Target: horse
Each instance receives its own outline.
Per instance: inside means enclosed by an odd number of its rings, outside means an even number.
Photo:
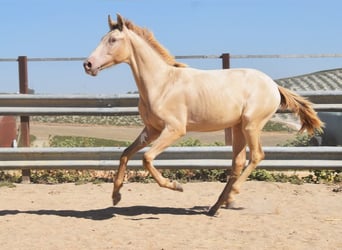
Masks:
[[[316,131],[322,131],[323,124],[314,110],[311,102],[291,91],[278,85],[266,74],[254,69],[243,68],[219,70],[203,70],[192,68],[178,61],[157,41],[152,32],[139,26],[117,14],[116,22],[108,15],[109,32],[103,36],[99,44],[83,64],[86,73],[95,77],[100,71],[120,63],[125,63],[129,65],[133,74],[139,93],[139,100],[138,109],[145,126],[140,134],[133,143],[124,150],[121,156],[118,171],[113,180],[114,185],[112,196],[114,207],[121,199],[120,190],[122,186],[127,163],[134,154],[143,148],[152,143],[151,147],[144,153],[142,163],[144,168],[148,170],[159,186],[177,191],[183,191],[181,184],[163,177],[153,164],[153,160],[169,146],[178,139],[185,135],[187,131],[195,131],[204,132],[222,130],[228,128],[232,128],[232,142],[233,154],[231,174],[222,192],[216,202],[208,211],[208,215],[214,216],[221,206],[231,207],[242,184],[265,157],[260,141],[260,134],[263,127],[279,108],[283,110],[287,109],[299,116],[302,125],[300,132],[306,131],[312,135]],[[247,144],[249,148],[249,161],[246,167],[246,148]]]

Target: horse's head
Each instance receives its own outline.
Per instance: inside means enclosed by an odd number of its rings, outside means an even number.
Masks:
[[[111,19],[110,14],[108,17],[108,22],[110,30],[102,39],[99,45],[85,61],[83,65],[86,72],[87,73],[93,76],[96,76],[100,70],[107,68],[113,65],[128,61],[129,54],[129,50],[127,40],[124,32],[125,27],[125,23],[122,17],[118,13],[116,22]]]

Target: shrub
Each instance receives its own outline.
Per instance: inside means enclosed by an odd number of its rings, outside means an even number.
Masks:
[[[31,181],[32,183],[43,184],[50,184],[67,183],[92,182],[95,178],[91,176],[91,174],[86,170],[79,171],[77,170],[35,170],[31,171]]]
[[[287,175],[281,172],[278,172],[268,171],[264,169],[255,169],[249,177],[250,180],[254,180],[272,182],[280,182],[284,183],[288,182],[293,184],[297,184],[299,185],[304,183],[303,179],[294,174],[292,175]]]
[[[1,170],[0,173],[0,182],[17,183],[21,182],[21,176],[16,173],[18,172],[10,171],[5,171]]]
[[[303,178],[305,182],[310,183],[334,183],[341,183],[342,181],[342,174],[341,170],[313,170],[309,172],[313,173]]]
[[[263,131],[283,131],[290,132],[294,131],[293,129],[289,128],[286,124],[272,121],[268,121],[265,126],[264,125]]]

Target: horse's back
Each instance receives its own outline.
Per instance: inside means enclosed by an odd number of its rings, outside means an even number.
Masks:
[[[274,101],[279,105],[280,101],[280,96],[277,84],[266,74],[258,70],[245,68],[235,68],[237,69],[213,70],[203,70],[189,69],[188,77],[192,78],[192,80],[189,87],[184,86],[192,91],[188,94],[199,94],[204,98],[214,98],[218,100],[221,98],[228,100],[240,100],[242,102],[251,101],[255,99],[265,100],[265,98]]]
[[[243,115],[250,119],[254,119],[258,117],[267,117],[275,112],[279,105],[280,101],[280,95],[276,83],[267,75],[257,70],[251,69],[204,70],[185,69],[187,74],[186,81],[181,83],[182,89],[184,95],[188,106],[188,121],[191,125],[191,127],[197,130],[197,124],[203,128],[203,124],[209,124],[204,130],[209,130],[215,127],[229,127],[241,121]]]
[[[244,88],[251,89],[267,88],[263,90],[269,91],[267,90],[273,91],[277,88],[277,84],[272,80],[273,79],[263,72],[255,69],[243,68],[238,68],[234,69],[227,69],[222,71],[227,75],[228,83],[230,84],[243,86]]]

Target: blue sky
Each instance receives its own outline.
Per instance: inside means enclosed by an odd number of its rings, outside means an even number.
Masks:
[[[234,54],[303,54],[342,53],[342,17],[341,13],[342,1],[338,0],[317,1],[313,0],[285,0],[281,1],[269,0],[176,0],[170,1],[144,0],[61,0],[57,1],[35,0],[26,1],[16,0],[0,0],[0,27],[1,37],[0,58],[16,58],[20,55],[31,57],[87,57],[97,45],[101,37],[108,31],[107,15],[118,12],[135,23],[153,31],[157,39],[174,55],[219,55],[225,52]],[[100,73],[96,78],[86,75],[83,70],[81,61],[77,62],[29,62],[29,86],[39,93],[71,94],[75,93],[94,94],[110,94],[125,93],[136,89],[129,67],[125,65],[120,65]],[[241,59],[231,60],[231,67],[241,67],[256,68],[265,72],[274,78],[278,78],[313,72],[321,70],[342,67],[342,58],[325,59]],[[17,62],[0,62],[0,92],[18,92]],[[203,69],[221,68],[221,61],[213,59],[182,60],[190,66]]]

